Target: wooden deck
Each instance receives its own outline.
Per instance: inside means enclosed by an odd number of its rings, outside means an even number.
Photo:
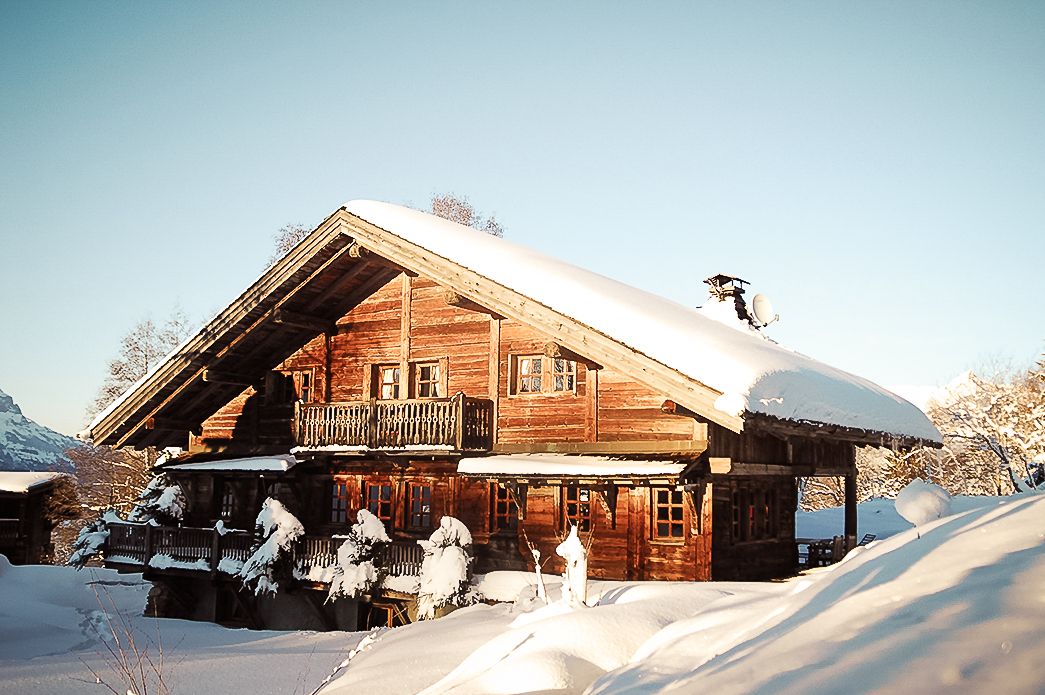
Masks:
[[[245,531],[228,531],[221,533],[213,528],[167,527],[127,522],[114,522],[106,525],[110,533],[105,560],[107,565],[149,568],[163,571],[220,573],[231,574],[248,559],[257,540],[253,534]],[[324,536],[306,536],[298,540],[293,550],[294,566],[300,576],[313,578],[308,581],[323,584],[315,571],[334,567],[337,562],[337,551],[345,538]],[[413,541],[396,541],[385,546],[379,556],[378,567],[391,576],[415,576],[419,574],[423,553],[422,548]]]

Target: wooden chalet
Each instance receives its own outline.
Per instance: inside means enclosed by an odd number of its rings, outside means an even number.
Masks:
[[[48,501],[55,487],[66,474],[51,472],[21,471],[14,472],[4,471],[0,473],[0,554],[5,555],[12,564],[38,564],[52,561],[54,552],[51,536],[53,521],[48,511]]]
[[[110,539],[108,564],[130,569],[146,567],[154,580],[172,587],[167,613],[275,626],[319,626],[389,622],[402,596],[389,588],[358,615],[335,615],[322,602],[322,568],[333,563],[338,540],[364,506],[383,520],[394,541],[384,558],[389,575],[415,573],[421,557],[415,540],[427,537],[444,514],[459,518],[472,531],[478,571],[530,568],[527,540],[548,557],[570,523],[595,536],[589,571],[595,577],[643,580],[761,579],[791,575],[797,568],[794,524],[798,476],[846,476],[846,538],[856,539],[854,448],[864,444],[904,447],[939,442],[939,434],[916,407],[868,382],[781,348],[749,326],[730,326],[707,315],[489,235],[415,211],[359,200],[340,208],[199,332],[91,424],[93,442],[115,446],[180,446],[189,453],[165,466],[184,488],[190,505],[181,528],[114,527]],[[266,496],[276,497],[303,522],[307,535],[301,546],[296,594],[312,618],[284,617],[243,595],[219,567],[224,559],[245,557],[252,541],[249,533],[218,533],[214,525],[248,530]],[[150,563],[157,552],[179,562]]]

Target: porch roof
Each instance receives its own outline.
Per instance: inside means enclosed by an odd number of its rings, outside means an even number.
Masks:
[[[668,460],[650,460],[616,459],[610,457],[560,454],[518,454],[461,458],[458,464],[458,473],[467,476],[498,478],[555,478],[582,479],[586,478],[629,479],[676,478],[684,471],[688,463]]]
[[[186,463],[170,465],[163,467],[167,470],[190,471],[227,472],[286,472],[298,463],[297,459],[291,454],[220,460],[192,463]]]

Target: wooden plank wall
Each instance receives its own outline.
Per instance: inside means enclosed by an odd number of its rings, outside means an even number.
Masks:
[[[511,394],[512,356],[541,354],[553,338],[515,320],[493,317],[487,312],[447,304],[444,288],[427,279],[399,275],[337,321],[335,334],[317,336],[276,368],[286,370],[315,369],[315,400],[337,402],[370,398],[369,365],[443,359],[447,360],[447,395],[463,392],[469,396],[492,398],[496,401],[498,442],[563,441],[682,440],[693,438],[693,419],[659,412],[665,397],[614,370],[578,361],[576,390],[572,393]],[[267,407],[260,396],[252,400],[253,390],[249,388],[204,423],[201,441],[236,440],[253,445],[283,443],[290,434],[284,421],[289,413]],[[407,387],[410,377],[408,368],[403,375],[403,387]]]

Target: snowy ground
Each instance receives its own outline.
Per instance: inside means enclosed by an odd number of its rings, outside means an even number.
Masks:
[[[955,514],[914,530],[884,501],[861,504],[861,533],[876,533],[881,540],[850,555],[844,562],[783,583],[591,583],[588,609],[536,603],[527,573],[493,573],[479,587],[490,596],[518,600],[510,604],[472,606],[442,619],[375,634],[324,692],[328,695],[395,693],[647,693],[667,691],[733,693],[990,692],[1041,693],[1045,672],[1045,496],[955,499]],[[147,589],[136,575],[42,567],[18,568],[0,561],[0,693],[101,693],[81,659],[105,675],[105,624],[94,589],[129,617],[140,612]],[[284,633],[231,630],[208,624],[130,617],[139,639],[162,643],[173,693],[310,693],[364,636],[358,633]],[[829,536],[841,532],[840,509],[799,516],[799,536]],[[548,584],[553,600],[560,593],[554,577]]]

